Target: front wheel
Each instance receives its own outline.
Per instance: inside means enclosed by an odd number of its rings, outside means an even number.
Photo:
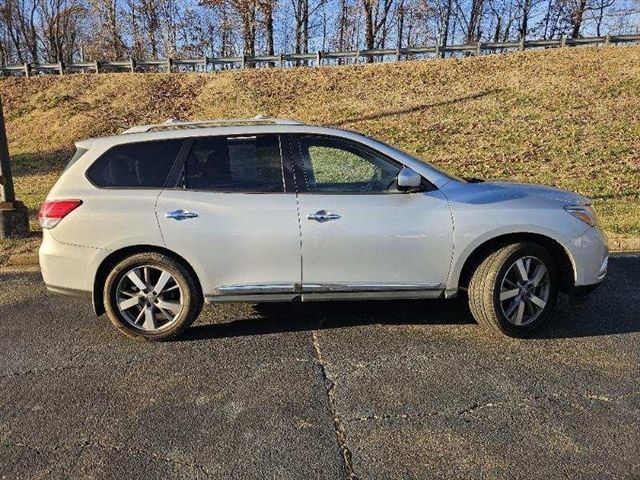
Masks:
[[[549,316],[555,304],[558,291],[558,274],[553,258],[545,248],[537,244],[529,242],[522,242],[504,246],[486,257],[477,268],[471,279],[468,290],[470,310],[477,321],[491,332],[499,332],[513,337],[527,336],[541,326]]]
[[[181,264],[168,256],[153,252],[137,254],[126,258],[116,264],[106,279],[103,295],[106,313],[115,327],[127,336],[137,339],[154,341],[167,340],[178,335],[195,321],[202,307],[202,298],[197,283],[190,272]]]

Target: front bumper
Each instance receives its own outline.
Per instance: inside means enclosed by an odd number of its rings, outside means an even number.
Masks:
[[[607,272],[609,255],[606,236],[596,227],[591,227],[571,242],[571,252],[575,276],[574,281],[574,290],[583,287],[588,290],[590,286],[597,285],[604,280]],[[597,287],[591,287],[592,290]]]

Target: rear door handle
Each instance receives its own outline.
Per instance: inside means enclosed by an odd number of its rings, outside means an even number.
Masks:
[[[337,214],[323,210],[319,210],[318,212],[312,214],[308,214],[307,217],[308,220],[313,220],[321,223],[334,220],[337,220],[341,218],[341,216]]]
[[[196,218],[199,216],[197,213],[181,209],[165,213],[165,218],[169,218],[174,219],[180,221],[187,219]]]

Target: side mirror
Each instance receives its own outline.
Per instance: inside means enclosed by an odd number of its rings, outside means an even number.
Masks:
[[[422,177],[415,171],[408,167],[404,166],[399,173],[397,179],[397,185],[399,190],[404,191],[413,191],[417,190],[421,187],[422,181]]]

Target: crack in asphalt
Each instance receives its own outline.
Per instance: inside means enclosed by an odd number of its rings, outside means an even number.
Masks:
[[[37,452],[57,452],[61,450],[67,450],[80,449],[80,454],[87,448],[93,448],[114,451],[120,453],[125,453],[150,458],[181,467],[188,467],[193,468],[208,476],[212,476],[214,473],[201,464],[193,462],[185,462],[142,448],[134,448],[108,444],[102,442],[90,441],[81,441],[79,442],[42,447],[28,444],[23,442],[7,443],[0,443],[0,447],[15,448],[23,448]]]
[[[319,341],[318,331],[312,330],[312,342],[315,353],[315,359],[319,367],[325,386],[329,409],[334,426],[336,441],[341,454],[346,478],[351,480],[355,480],[358,478],[355,474],[352,464],[352,453],[347,444],[346,433],[344,425],[340,416],[337,412],[333,392],[336,384],[333,379],[329,376],[326,368],[327,364],[324,359]]]
[[[564,399],[579,398],[606,403],[610,403],[640,394],[640,392],[633,391],[615,396],[611,395],[575,394],[563,394],[537,395],[532,397],[508,400],[498,400],[482,404],[478,403],[474,403],[467,407],[460,409],[453,409],[419,413],[378,414],[374,413],[370,415],[347,417],[342,420],[345,422],[389,421],[398,420],[414,420],[442,416],[447,416],[452,415],[459,416],[472,415],[478,411],[486,409],[510,405],[531,406],[537,402],[546,401],[561,401]],[[637,409],[632,411],[637,414]]]

